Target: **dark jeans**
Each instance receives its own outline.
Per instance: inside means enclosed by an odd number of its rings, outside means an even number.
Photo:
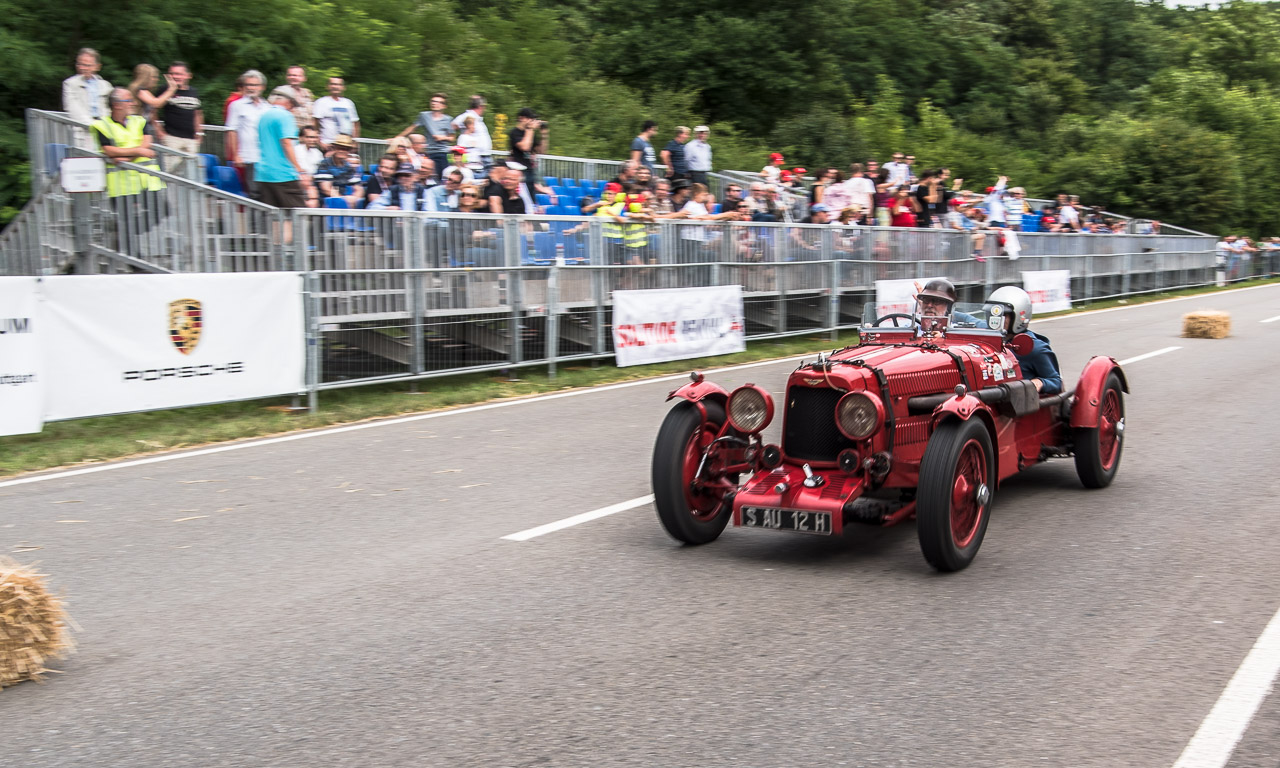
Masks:
[[[703,171],[691,170],[689,173],[690,180],[695,183],[700,183],[704,185],[708,185],[707,171]]]
[[[427,153],[427,157],[433,162],[437,176],[443,181],[442,173],[448,168],[449,164],[446,152],[436,152],[432,151]]]

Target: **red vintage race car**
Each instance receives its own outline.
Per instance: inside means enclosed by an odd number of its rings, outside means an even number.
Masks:
[[[789,376],[784,399],[781,444],[764,444],[761,434],[775,415],[774,399],[765,389],[748,383],[730,392],[694,373],[691,381],[668,396],[679,401],[664,420],[656,441],[651,474],[660,523],[675,540],[698,545],[715,540],[730,521],[736,526],[837,536],[853,523],[889,526],[916,517],[920,546],[927,561],[941,572],[968,567],[981,545],[1000,483],[1021,470],[1051,458],[1073,456],[1080,481],[1088,488],[1107,487],[1118,470],[1123,445],[1125,376],[1115,359],[1098,355],[1086,364],[1075,389],[1044,397],[1024,378],[1015,353],[1028,351],[1033,340],[1024,333],[1006,341],[998,306],[982,305],[952,316],[921,318],[911,315],[887,315],[860,329],[860,344],[804,362]]]

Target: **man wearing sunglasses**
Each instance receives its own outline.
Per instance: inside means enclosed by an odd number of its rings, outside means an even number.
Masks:
[[[460,199],[459,192],[463,182],[462,172],[456,168],[449,168],[444,174],[444,183],[428,188],[424,194],[425,210],[433,212],[455,212],[459,209]]]

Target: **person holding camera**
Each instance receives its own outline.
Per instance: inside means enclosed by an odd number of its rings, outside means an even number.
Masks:
[[[510,160],[525,166],[525,178],[529,186],[544,194],[551,194],[550,190],[546,188],[538,171],[537,158],[548,141],[548,123],[540,119],[530,107],[524,107],[517,113],[517,125],[509,131]]]

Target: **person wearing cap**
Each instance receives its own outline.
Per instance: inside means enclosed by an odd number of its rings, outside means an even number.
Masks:
[[[241,77],[243,85],[241,98],[231,103],[226,115],[225,125],[230,130],[226,135],[225,155],[228,161],[235,168],[240,176],[243,188],[250,197],[256,199],[257,193],[254,177],[254,167],[260,156],[258,129],[259,119],[272,107],[261,97],[266,78],[258,70],[248,70]]]
[[[416,171],[410,167],[400,167],[393,175],[393,183],[366,207],[371,210],[391,210],[414,211],[437,210],[429,207],[424,195],[428,190],[418,182]],[[456,200],[457,184],[452,189],[454,195],[453,208],[456,208]],[[446,178],[457,179],[456,173]]]
[[[354,103],[343,95],[345,91],[345,79],[334,75],[328,79],[327,87],[328,95],[316,100],[312,109],[312,114],[319,124],[322,145],[326,147],[340,134],[355,138],[360,138],[360,119]]]
[[[694,128],[694,139],[685,145],[684,151],[689,171],[689,177],[692,182],[708,185],[707,175],[712,169],[712,149],[707,141],[709,134],[709,127],[705,125],[699,125]]]
[[[455,133],[459,134],[459,143],[466,120],[470,117],[474,119],[473,127],[471,131],[473,135],[469,140],[474,147],[482,170],[481,176],[487,175],[486,171],[492,166],[492,139],[483,118],[488,103],[479,95],[471,95],[469,102],[469,108],[454,118],[451,124],[454,129]]]
[[[784,163],[784,156],[780,153],[775,152],[770,154],[769,159],[769,163],[760,171],[760,176],[769,184],[776,184],[780,181],[781,167]]]
[[[463,146],[455,146],[450,149],[448,155],[451,163],[446,168],[457,168],[463,175],[464,183],[477,183],[477,176],[474,169],[481,165],[478,163],[469,162],[470,159],[467,148]]]
[[[316,170],[315,179],[322,198],[344,198],[350,208],[355,208],[361,200],[365,198],[365,190],[362,182],[363,178],[359,168],[351,166],[351,156],[356,148],[350,136],[340,134],[330,142],[331,152]],[[380,176],[383,183],[375,191],[372,183],[370,187],[371,196],[382,193],[386,186],[390,186],[392,176],[399,164],[394,155],[385,155],[379,162],[379,173],[375,175],[375,183]]]
[[[673,137],[663,149],[661,155],[662,161],[666,168],[666,177],[672,180],[689,178],[689,169],[685,154],[685,144],[689,138],[690,130],[685,126],[677,126]]]
[[[298,105],[299,96],[293,86],[278,86],[268,99],[272,107],[258,120],[258,133],[260,154],[253,173],[259,187],[259,201],[280,208],[300,208],[306,205],[305,188],[312,184],[312,179],[303,166],[297,149],[298,127],[293,111]],[[291,242],[291,233],[285,232],[284,242]]]

